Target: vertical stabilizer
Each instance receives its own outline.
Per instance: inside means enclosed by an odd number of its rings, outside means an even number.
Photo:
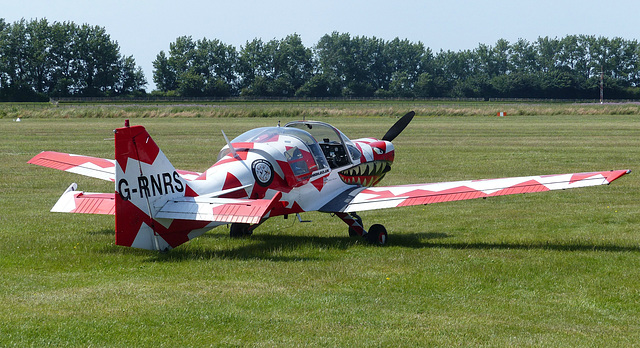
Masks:
[[[116,189],[116,227],[115,232],[116,244],[120,245],[153,250],[166,250],[186,242],[188,231],[177,230],[172,228],[173,220],[164,219],[154,220],[155,213],[169,200],[184,196],[188,184],[178,173],[144,128],[140,126],[126,127],[115,129]]]

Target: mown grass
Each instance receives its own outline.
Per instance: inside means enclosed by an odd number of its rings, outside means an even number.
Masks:
[[[25,164],[28,159],[43,149],[112,158],[112,129],[122,125],[123,119],[54,118],[50,119],[24,119],[19,123],[6,119],[0,121],[0,267],[3,279],[0,288],[0,346],[294,346],[632,346],[640,340],[640,260],[639,177],[635,172],[608,186],[361,213],[366,225],[384,223],[390,233],[390,246],[378,249],[347,237],[346,225],[334,217],[316,212],[303,215],[313,223],[300,224],[294,219],[270,219],[249,239],[231,240],[223,226],[164,255],[113,245],[113,217],[57,214],[47,212],[70,182],[77,181],[82,189],[95,192],[113,191],[111,183]],[[640,153],[640,115],[472,117],[434,117],[422,115],[396,140],[396,164],[382,184],[414,183],[614,169],[635,169]],[[133,118],[132,124],[144,124],[176,167],[202,171],[212,164],[223,143],[221,128],[231,137],[253,127],[276,124],[277,118],[180,118]],[[349,137],[382,136],[395,119],[391,117],[317,117],[340,127]]]

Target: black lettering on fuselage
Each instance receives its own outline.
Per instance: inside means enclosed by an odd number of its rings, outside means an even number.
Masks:
[[[184,186],[180,178],[179,174],[175,171],[173,173],[173,178],[175,182],[176,185],[175,186],[176,191],[181,192],[185,191],[184,190]]]
[[[118,192],[121,198],[126,201],[132,199],[131,194],[139,192],[139,198],[146,198],[164,195],[171,193],[184,192],[185,186],[179,174],[175,171],[172,173],[165,172],[147,176],[143,175],[137,177],[137,187],[130,188],[127,180],[123,178],[118,181]]]
[[[168,193],[170,188],[172,193],[175,193],[174,188],[172,185],[172,179],[171,174],[167,173],[162,173],[162,176],[164,184],[165,193],[169,194]]]
[[[149,185],[149,181],[148,177],[144,176],[139,176],[138,179],[138,186],[140,193],[140,198],[148,197],[150,196],[150,193],[148,185]]]
[[[150,178],[152,193],[155,197],[156,194],[158,194],[162,195],[163,193],[161,183],[159,179],[159,174],[157,180],[156,177],[152,175],[152,176],[148,177]]]
[[[118,192],[122,200],[126,201],[130,200],[131,196],[130,190],[127,182],[126,179],[120,179],[118,183]]]

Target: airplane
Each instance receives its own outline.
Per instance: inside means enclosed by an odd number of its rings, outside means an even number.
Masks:
[[[376,186],[391,170],[395,154],[393,141],[407,126],[416,114],[412,111],[400,118],[381,139],[365,138],[351,140],[339,130],[327,123],[307,120],[290,122],[283,126],[263,127],[250,130],[230,141],[222,131],[226,144],[220,151],[216,162],[203,173],[175,169],[142,125],[131,126],[126,119],[124,127],[115,129],[115,160],[48,151],[36,155],[28,163],[115,182],[115,193],[94,193],[79,191],[75,183],[71,184],[50,211],[57,212],[115,215],[115,245],[161,251],[171,250],[217,226],[229,225],[231,238],[247,237],[270,217],[295,215],[301,222],[300,213],[312,211],[331,213],[347,223],[349,236],[360,237],[373,245],[385,245],[389,235],[382,224],[373,224],[367,230],[357,212],[380,209],[573,188],[608,184],[631,171],[617,170],[594,172],[390,186]]]

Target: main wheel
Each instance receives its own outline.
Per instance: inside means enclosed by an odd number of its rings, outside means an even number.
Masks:
[[[246,236],[250,236],[253,232],[249,230],[249,224],[245,223],[232,223],[230,227],[230,237],[233,238],[241,238]]]
[[[369,243],[372,244],[382,246],[386,244],[388,236],[386,229],[383,225],[379,224],[373,224],[370,228],[366,237]]]
[[[354,217],[357,222],[360,226],[363,226],[363,222],[361,217],[354,213],[351,213],[351,216]],[[360,235],[352,228],[350,226],[348,230],[350,238],[351,237],[357,237]]]

